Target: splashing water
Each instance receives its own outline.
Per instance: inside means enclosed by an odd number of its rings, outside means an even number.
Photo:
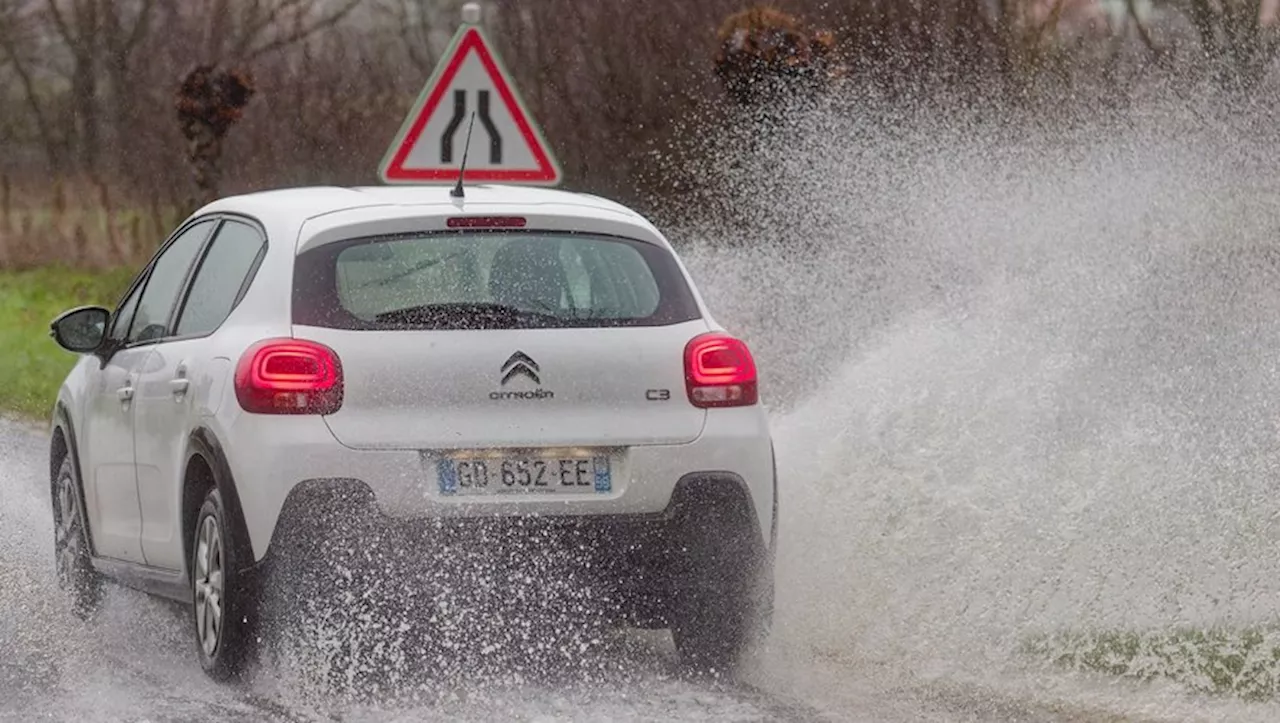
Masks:
[[[1271,623],[1280,605],[1280,556],[1275,555],[1277,421],[1280,289],[1280,168],[1273,163],[1276,130],[1160,105],[1052,130],[966,119],[823,110],[796,118],[792,127],[727,146],[721,187],[733,197],[734,223],[681,229],[697,240],[682,251],[721,322],[748,337],[758,354],[774,419],[783,490],[776,629],[759,676],[773,693],[833,660],[858,671],[822,679],[845,687],[900,678],[1007,680],[1029,666],[1017,653],[1028,636],[1060,630],[1142,630]],[[331,681],[316,679],[346,631],[319,617],[302,620],[316,630],[255,685],[254,700],[225,703],[226,693],[191,667],[186,617],[161,603],[117,590],[97,631],[66,628],[51,578],[47,500],[42,489],[11,498],[0,546],[21,565],[0,568],[1,638],[17,644],[22,669],[0,665],[0,680],[19,692],[23,712],[105,710],[125,719],[145,707],[174,714],[262,712],[257,697],[271,698],[291,720],[311,711],[324,718]],[[469,668],[443,685],[417,685],[418,670],[382,672],[410,710],[425,706],[444,719],[487,719],[514,714],[648,720],[670,712],[657,704],[667,697],[696,697],[687,709],[726,719],[758,720],[752,704],[674,683],[651,648],[597,637],[589,628],[579,637],[504,630],[493,638],[540,665],[479,672],[492,685],[478,690]],[[561,671],[551,696],[525,678],[528,669]],[[394,629],[387,657],[397,664],[410,640]],[[65,679],[66,695],[46,700],[45,683]],[[424,665],[456,661],[453,649]],[[22,480],[39,478],[35,456]],[[348,679],[364,672],[358,666],[337,671]]]
[[[1076,122],[1055,131],[935,116],[899,117],[858,108],[804,115],[782,133],[756,141],[746,161],[726,170],[736,221],[726,226],[687,229],[686,257],[720,321],[752,340],[773,402],[783,493],[776,644],[806,657],[851,657],[863,663],[896,665],[920,674],[994,676],[1027,663],[1013,659],[1020,644],[1034,633],[1101,628],[1129,631],[1270,623],[1280,606],[1280,557],[1274,553],[1280,497],[1277,493],[1280,335],[1280,177],[1273,125],[1156,103],[1123,116]]]

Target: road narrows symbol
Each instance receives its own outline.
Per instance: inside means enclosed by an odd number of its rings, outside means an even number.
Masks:
[[[490,139],[490,163],[497,164],[502,163],[502,139],[490,115],[490,92],[482,89],[478,94],[478,103],[480,120]]]
[[[453,162],[453,142],[458,129],[466,115],[467,105],[467,90],[454,90],[454,113],[448,125],[441,136],[441,148],[440,152],[441,162],[447,164]],[[490,140],[490,163],[497,164],[502,163],[502,137],[490,114],[490,90],[478,90],[478,115],[484,129]]]
[[[454,95],[454,112],[453,116],[441,137],[441,163],[452,163],[453,157],[453,143],[454,137],[464,117],[466,108],[466,90],[455,90]]]

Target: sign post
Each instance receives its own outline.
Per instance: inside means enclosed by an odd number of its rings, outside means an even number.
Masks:
[[[458,181],[468,122],[474,117],[475,129],[463,179],[463,183],[487,182],[554,186],[561,182],[562,172],[550,148],[522,100],[510,76],[480,26],[480,6],[473,2],[463,6],[463,21],[412,108],[379,166],[379,178],[386,184],[451,183]]]

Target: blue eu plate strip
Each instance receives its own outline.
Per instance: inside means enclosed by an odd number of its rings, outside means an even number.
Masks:
[[[609,457],[594,457],[594,476],[595,474],[594,487],[595,491],[600,492],[609,492],[611,489],[611,479]]]
[[[451,460],[444,458],[440,458],[437,462],[437,468],[439,488],[442,494],[453,494],[457,492],[458,486],[458,480],[456,470]]]

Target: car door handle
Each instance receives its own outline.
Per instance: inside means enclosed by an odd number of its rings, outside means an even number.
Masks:
[[[121,402],[129,402],[133,398],[134,390],[132,386],[125,385],[127,386],[122,387],[117,390],[118,397]]]
[[[189,384],[189,380],[185,378],[177,378],[170,381],[170,385],[171,391],[174,396],[182,396],[188,390]]]

